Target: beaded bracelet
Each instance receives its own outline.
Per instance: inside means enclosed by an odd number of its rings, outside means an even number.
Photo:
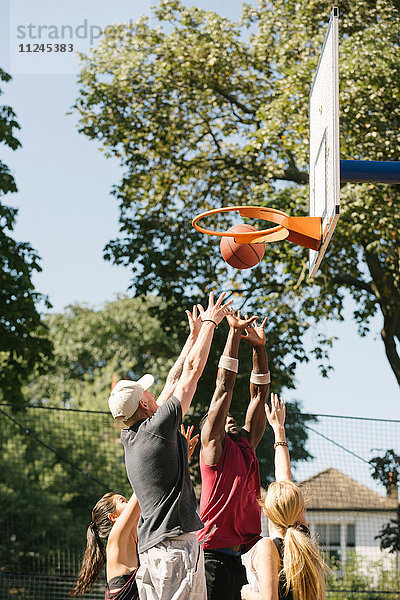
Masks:
[[[278,441],[274,443],[274,449],[275,449],[279,446],[289,447],[288,446],[288,445],[286,441]]]

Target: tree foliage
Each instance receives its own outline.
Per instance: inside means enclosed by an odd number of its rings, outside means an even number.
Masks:
[[[154,298],[134,298],[122,297],[96,310],[86,305],[75,304],[67,307],[64,312],[46,315],[45,320],[54,349],[54,358],[47,373],[31,381],[27,390],[31,404],[108,411],[107,401],[113,376],[136,379],[148,372],[153,373],[157,380],[155,392],[160,392],[165,381],[169,369],[180,351],[176,334],[163,332],[156,314],[161,302]]]
[[[372,477],[376,480],[380,481],[386,488],[388,495],[391,495],[394,491],[395,497],[398,497],[398,488],[400,481],[400,456],[396,454],[393,450],[388,450],[383,457],[378,456],[373,458],[369,461],[372,469]],[[400,552],[400,504],[397,508],[397,515],[387,523],[376,537],[380,542],[381,549],[388,549],[390,553]]]
[[[43,369],[47,358],[51,353],[51,348],[36,305],[43,300],[48,307],[48,300],[35,290],[32,281],[33,271],[40,271],[39,257],[27,242],[18,242],[10,235],[15,225],[17,210],[4,204],[1,197],[7,194],[17,192],[16,183],[8,167],[0,160],[0,337],[1,341],[0,354],[0,397],[7,402],[22,402],[21,386],[35,369]],[[0,106],[0,142],[15,151],[21,145],[13,131],[19,128],[14,111],[8,106]],[[0,81],[10,81],[10,76],[0,69]]]
[[[80,132],[99,142],[106,155],[120,161],[126,172],[112,191],[120,205],[121,236],[107,244],[105,258],[131,267],[134,293],[158,293],[170,308],[162,315],[167,325],[173,323],[183,304],[199,300],[205,290],[223,286],[236,295],[249,311],[270,313],[269,337],[274,354],[275,383],[279,386],[293,386],[296,362],[309,360],[303,345],[303,333],[314,328],[314,354],[320,361],[323,374],[327,373],[326,359],[331,343],[315,325],[326,319],[343,319],[344,299],[349,293],[356,302],[354,317],[365,336],[370,318],[378,312],[383,316],[382,338],[389,363],[400,384],[400,358],[395,344],[400,335],[400,251],[397,231],[400,215],[398,186],[344,184],[341,191],[341,219],[318,276],[312,282],[307,276],[307,250],[285,242],[268,245],[263,262],[249,271],[234,271],[221,260],[215,238],[199,234],[189,224],[196,213],[215,207],[246,204],[270,206],[298,216],[308,214],[308,107],[310,87],[319,57],[332,3],[317,0],[305,4],[292,0],[260,1],[256,6],[244,5],[241,21],[235,24],[213,12],[185,6],[177,0],[161,0],[154,12],[154,21],[142,17],[136,24],[110,26],[96,49],[83,59],[79,97],[74,105],[80,116]],[[400,16],[398,2],[383,0],[372,2],[340,0],[341,148],[342,158],[399,160],[400,108],[398,82],[400,74],[399,32]],[[224,216],[209,222],[210,228],[224,229],[233,222]]]

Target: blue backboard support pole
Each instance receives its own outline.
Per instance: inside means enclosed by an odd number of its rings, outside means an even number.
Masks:
[[[375,183],[400,184],[400,162],[384,161],[349,160],[340,160],[340,180],[342,183],[347,182],[361,183],[365,182],[370,183]]]

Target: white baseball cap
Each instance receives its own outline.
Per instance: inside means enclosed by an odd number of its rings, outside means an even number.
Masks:
[[[109,408],[114,419],[118,419],[127,420],[135,413],[138,407],[144,391],[151,387],[154,382],[154,377],[150,374],[146,374],[137,381],[123,379],[118,381],[112,390],[109,399]]]

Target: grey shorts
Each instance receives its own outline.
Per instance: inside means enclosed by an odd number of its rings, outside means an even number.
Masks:
[[[206,600],[207,595],[206,590],[203,550],[195,533],[191,533],[168,539],[140,554],[140,566],[136,578],[140,600]]]

